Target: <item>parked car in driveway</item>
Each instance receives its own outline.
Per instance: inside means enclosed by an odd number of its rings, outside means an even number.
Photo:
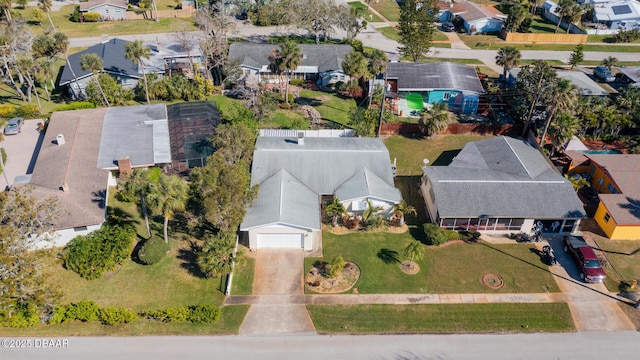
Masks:
[[[9,120],[4,128],[4,134],[7,135],[13,135],[17,134],[21,132],[21,127],[22,127],[24,123],[24,119],[21,117],[17,117]]]
[[[451,32],[455,31],[455,26],[450,22],[443,22],[441,26],[442,30],[443,31],[447,32]]]
[[[603,66],[597,66],[593,71],[594,76],[599,80],[603,81],[604,82],[614,82],[615,80],[615,76],[611,73],[609,69]]]
[[[606,274],[602,268],[601,264],[594,251],[585,241],[583,238],[576,236],[564,236],[564,251],[570,253],[579,268],[580,274],[580,279],[589,283],[602,283],[606,277]]]

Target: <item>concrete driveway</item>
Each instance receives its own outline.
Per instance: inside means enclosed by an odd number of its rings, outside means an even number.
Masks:
[[[25,120],[21,133],[14,135],[4,135],[4,141],[0,142],[0,147],[4,148],[7,154],[7,159],[5,165],[6,179],[4,175],[0,177],[0,184],[2,184],[2,189],[14,183],[15,177],[31,173],[43,138],[44,134],[41,135],[37,130],[38,123],[42,120]]]
[[[290,297],[303,295],[303,287],[304,257],[303,250],[273,249],[261,249],[257,251],[254,275],[253,294],[258,296],[258,302],[252,305],[240,328],[240,334],[262,335],[273,334],[315,333],[315,329],[304,304],[291,304]]]
[[[582,331],[610,331],[635,330],[635,327],[619,306],[621,300],[611,295],[604,284],[590,284],[584,283],[580,280],[578,267],[569,254],[564,252],[563,247],[562,236],[544,236],[552,247],[559,265],[550,268],[562,293],[565,297],[571,311],[577,330]],[[539,245],[540,249],[544,244],[543,243]]]

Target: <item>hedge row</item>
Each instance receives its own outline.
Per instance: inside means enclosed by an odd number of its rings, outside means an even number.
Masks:
[[[96,107],[94,103],[87,101],[81,101],[79,102],[74,102],[56,107],[53,111],[61,111],[74,110],[87,109],[94,108]]]
[[[124,308],[114,307],[99,307],[94,301],[82,301],[55,307],[53,315],[49,320],[49,324],[56,324],[78,320],[84,322],[88,322],[99,321],[103,324],[108,325],[117,325],[123,323],[129,323],[137,320],[137,315],[133,312]]]
[[[0,104],[0,118],[4,119],[8,119],[16,117],[31,118],[35,118],[40,116],[39,110],[37,106],[32,104],[21,105],[21,106],[9,104]]]
[[[182,321],[189,321],[195,323],[209,323],[217,321],[220,316],[220,310],[217,306],[210,304],[202,305],[183,307],[175,307],[163,309],[140,312],[139,316],[167,323]]]

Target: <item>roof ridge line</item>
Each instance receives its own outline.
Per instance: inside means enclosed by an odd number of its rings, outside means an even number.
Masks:
[[[532,175],[528,169],[520,158],[517,153],[511,145],[507,140],[507,139],[504,135],[502,138],[520,163],[530,177],[532,177]]]

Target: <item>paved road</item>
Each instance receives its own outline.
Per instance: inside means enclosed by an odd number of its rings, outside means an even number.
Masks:
[[[0,358],[15,360],[40,359],[55,360],[113,360],[129,360],[152,359],[158,360],[213,359],[249,359],[274,360],[303,359],[307,360],[346,359],[354,360],[365,359],[413,360],[426,359],[475,359],[479,360],[522,359],[574,359],[578,360],[603,359],[632,359],[637,358],[640,333],[633,331],[621,332],[586,332],[559,334],[475,335],[416,335],[394,336],[375,335],[357,336],[289,336],[145,337],[68,338],[68,348],[7,349],[0,347]]]

